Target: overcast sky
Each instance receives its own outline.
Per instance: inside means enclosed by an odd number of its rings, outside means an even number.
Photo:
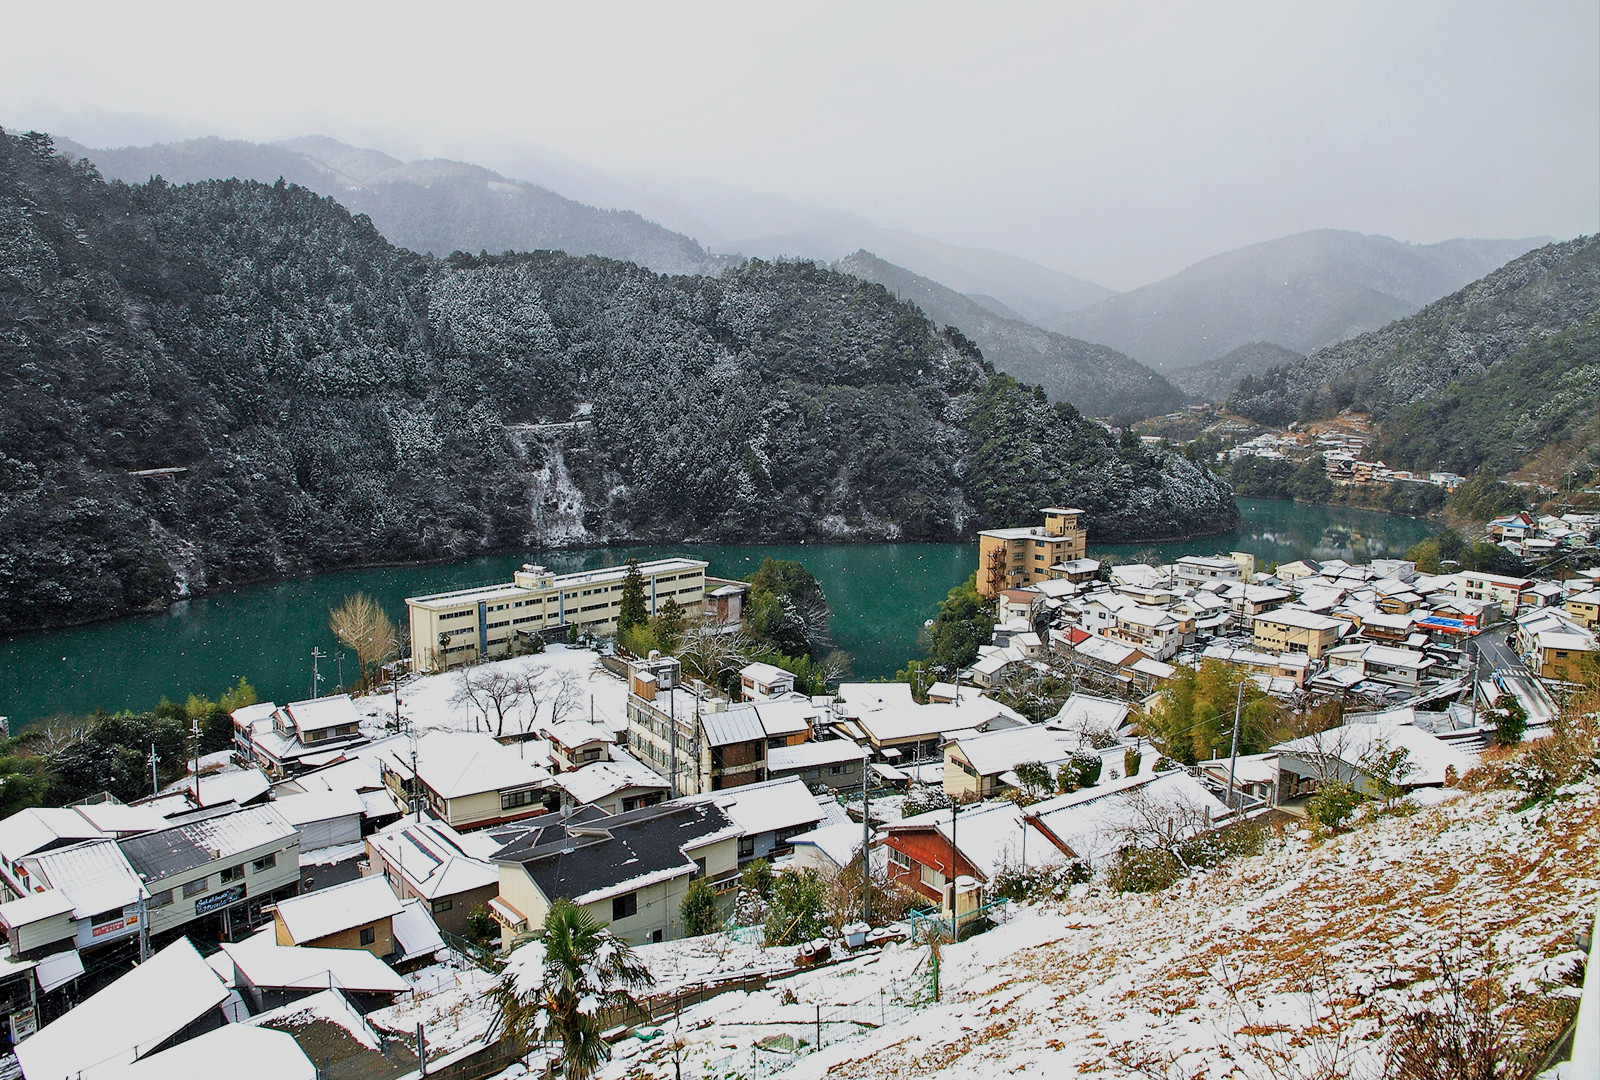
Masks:
[[[1013,253],[1118,289],[1145,283],[1216,252],[1306,229],[1333,226],[1426,243],[1452,237],[1573,236],[1600,226],[1600,15],[1593,0],[1205,3],[795,3],[300,3],[238,5],[209,3],[26,3],[7,12],[8,59],[0,69],[0,127],[45,127],[94,144],[112,130],[131,142],[205,134],[262,140],[321,132],[415,158],[489,143],[542,146],[592,168],[641,180],[705,181],[859,214],[879,224]]]

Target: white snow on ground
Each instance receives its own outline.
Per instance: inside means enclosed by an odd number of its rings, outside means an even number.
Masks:
[[[601,724],[626,724],[626,683],[600,665],[597,652],[560,645],[550,645],[543,653],[434,674],[403,678],[400,687],[400,716],[419,730],[483,731],[493,735],[523,734],[558,719],[589,719],[592,696],[595,721]],[[454,700],[461,691],[464,677],[470,671],[476,677],[499,671],[521,676],[534,675],[538,693],[537,707],[524,695],[508,708],[503,730],[492,706],[486,710]],[[379,735],[390,729],[395,715],[394,693],[389,689],[354,699],[369,734]],[[553,714],[564,677],[572,687],[568,699],[569,714],[557,718]]]
[[[496,977],[460,959],[449,962],[431,965],[406,977],[416,988],[410,996],[394,1005],[369,1014],[366,1021],[375,1028],[399,1036],[414,1034],[417,1024],[423,1023],[430,1059],[481,1042],[489,1032],[494,1018],[486,996]]]
[[[743,976],[786,972],[793,969],[797,949],[793,947],[769,948],[722,933],[640,946],[633,949],[637,958],[648,967],[655,981],[650,992],[652,996],[668,995],[680,990]]]
[[[1436,996],[1441,953],[1468,978],[1490,973],[1510,987],[1543,991],[1570,966],[1573,930],[1589,925],[1600,885],[1600,782],[1570,787],[1549,804],[1516,813],[1511,792],[1462,795],[1431,807],[1386,816],[1349,834],[1322,840],[1302,831],[1270,841],[1264,854],[1191,877],[1159,895],[1117,895],[1098,887],[1078,886],[1069,900],[1025,911],[998,929],[942,950],[942,1001],[884,1026],[801,1059],[786,1075],[795,1079],[938,1075],[1260,1078],[1313,1075],[1316,1065],[1336,1061],[1354,1078],[1380,1075],[1388,1021]],[[863,1014],[915,981],[929,949],[905,945],[773,982],[762,992],[721,994],[684,1011],[681,1025],[664,1024],[688,1044],[681,1075],[705,1075],[705,1066],[775,1033],[812,1041],[817,1010],[851,1006]],[[601,1077],[667,1080],[675,1071],[665,1038],[607,1066]]]

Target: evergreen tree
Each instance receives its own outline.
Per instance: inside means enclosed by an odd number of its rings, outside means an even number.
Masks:
[[[767,946],[793,945],[821,937],[827,930],[825,887],[816,871],[806,868],[784,873],[776,877],[771,892],[765,930],[765,942]]]
[[[499,1008],[502,1030],[521,1041],[554,1040],[561,1046],[561,1072],[565,1080],[587,1080],[610,1056],[610,1047],[603,1035],[607,1012],[635,1008],[634,993],[648,988],[653,982],[648,970],[635,957],[631,949],[584,910],[560,898],[550,908],[538,937],[515,946],[491,994]]]
[[[680,905],[680,915],[686,936],[701,936],[714,933],[721,928],[722,921],[715,892],[704,877],[697,877],[690,885]]]
[[[630,558],[627,563],[627,571],[624,579],[622,595],[620,602],[617,626],[619,634],[630,630],[637,626],[647,623],[648,614],[644,590],[644,583],[637,559]]]

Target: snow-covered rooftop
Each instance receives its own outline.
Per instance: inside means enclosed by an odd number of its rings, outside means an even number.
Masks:
[[[43,1080],[65,1077],[99,1080],[153,1050],[171,1036],[223,1002],[229,992],[187,938],[181,938],[16,1046],[16,1054],[26,1076]]]
[[[219,1065],[224,1063],[227,1080],[315,1080],[317,1069],[292,1036],[285,1032],[243,1024],[230,1023],[136,1062],[95,1074],[98,1080],[211,1080],[219,1075]]]
[[[402,907],[389,883],[381,876],[368,876],[281,901],[277,906],[277,917],[283,924],[293,942],[313,942],[344,930],[398,915]]]
[[[415,823],[403,823],[369,837],[366,843],[404,877],[410,890],[430,900],[447,897],[494,884],[498,881],[498,869],[486,860],[499,845],[478,833],[476,843],[468,843],[462,835],[442,822],[429,820]]]
[[[261,988],[340,989],[358,991],[402,993],[409,988],[405,980],[380,959],[365,949],[314,948],[276,945],[270,928],[239,943],[222,943],[222,950],[234,967],[237,979]]]
[[[692,797],[692,801],[710,802],[720,807],[747,837],[812,825],[826,817],[803,781],[794,776],[777,780],[745,785]]]

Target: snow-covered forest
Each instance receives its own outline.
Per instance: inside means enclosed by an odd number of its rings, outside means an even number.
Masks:
[[[954,539],[986,526],[1030,522],[1042,504],[1082,505],[1099,541],[1225,531],[1238,519],[1227,485],[1183,459],[1138,445],[994,371],[969,341],[870,283],[806,263],[747,263],[718,277],[665,277],[628,263],[548,252],[432,259],[391,246],[366,219],[294,185],[219,180],[186,186],[105,184],[86,163],[68,161],[42,136],[0,134],[0,630],[115,616],[216,587],[327,568],[615,540]]]

